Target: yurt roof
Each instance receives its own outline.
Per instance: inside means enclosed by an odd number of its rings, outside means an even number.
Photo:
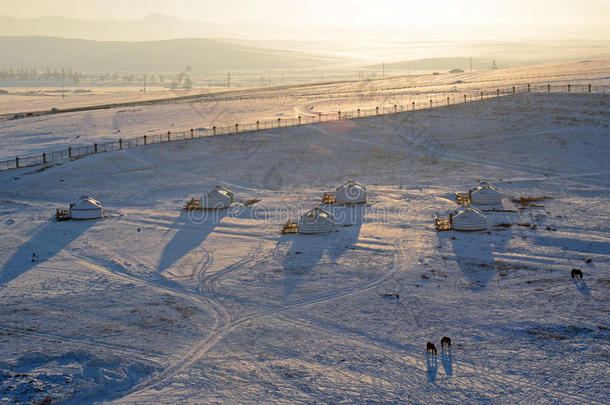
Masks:
[[[80,196],[82,197],[78,198],[74,204],[74,206],[85,204],[92,205],[96,206],[101,208],[101,203],[98,201],[90,197],[86,196]]]
[[[332,221],[334,219],[333,215],[329,212],[321,208],[316,206],[311,210],[302,215],[302,218],[317,216],[321,217],[326,218]]]
[[[361,184],[355,181],[350,179],[344,184],[338,187],[337,187],[336,191],[339,191],[346,188],[353,187],[358,187],[364,190],[366,190],[366,188]]]
[[[487,188],[497,191],[499,190],[495,187],[484,181],[481,181],[478,185],[472,188],[471,191],[472,192],[483,189]]]
[[[466,212],[473,212],[480,215],[484,216],[484,214],[479,210],[470,206],[463,206],[454,210],[452,213],[454,217],[459,214]]]

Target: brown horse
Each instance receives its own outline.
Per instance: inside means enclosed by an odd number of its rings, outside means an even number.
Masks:
[[[449,348],[451,348],[451,339],[449,337],[445,336],[441,339],[441,347],[444,348],[445,346]]]
[[[435,346],[432,342],[427,342],[426,352],[429,353],[431,353],[435,355],[437,354],[437,350]]]
[[[577,278],[577,277],[581,279],[583,278],[583,274],[581,270],[573,268],[571,272],[571,278]]]

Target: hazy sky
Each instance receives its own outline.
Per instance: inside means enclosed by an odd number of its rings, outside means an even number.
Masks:
[[[446,24],[475,23],[490,24],[503,23],[512,24],[517,23],[538,24],[542,26],[564,26],[590,24],[610,26],[610,0],[387,0],[225,0],[0,0],[0,15],[19,17],[36,17],[52,15],[94,20],[113,19],[136,19],[155,12],[183,19],[223,22],[236,21],[263,21],[287,23],[302,25],[316,24],[335,25],[371,25],[396,26],[410,24],[437,26]]]

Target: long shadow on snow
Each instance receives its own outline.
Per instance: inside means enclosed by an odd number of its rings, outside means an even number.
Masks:
[[[166,245],[161,255],[157,269],[160,273],[166,270],[202,243],[214,230],[219,223],[227,214],[227,209],[220,210],[194,211],[190,212],[183,210],[180,215],[172,225],[172,229],[178,229],[175,235]]]
[[[476,292],[483,290],[493,278],[496,264],[494,256],[494,252],[503,253],[506,245],[513,235],[511,228],[495,227],[494,224],[505,223],[510,223],[514,222],[514,218],[510,217],[507,213],[493,213],[484,212],[488,219],[489,231],[465,232],[452,231],[446,232],[438,232],[437,236],[441,245],[450,243],[456,257],[456,262],[470,283],[471,290]]]
[[[80,236],[86,232],[97,220],[75,220],[63,222],[56,222],[52,220],[48,224],[41,229],[19,248],[7,262],[0,271],[0,287],[2,287],[39,264],[49,260],[69,245]],[[32,256],[35,252],[38,257],[38,261],[32,261]]]
[[[428,383],[429,382],[430,382],[434,383],[436,379],[438,367],[437,355],[433,354],[427,352],[426,355],[427,373],[426,371]]]
[[[610,250],[610,243],[606,242],[593,241],[589,240],[582,240],[570,238],[545,236],[535,236],[533,239],[537,245],[552,247],[556,247],[565,250],[584,253],[607,254]]]
[[[583,279],[578,279],[574,278],[572,280],[574,284],[578,290],[582,295],[588,296],[592,295],[588,287]]]
[[[338,231],[325,234],[310,235],[296,234],[283,235],[277,245],[278,249],[283,245],[290,245],[282,264],[284,271],[284,286],[283,301],[287,302],[302,282],[312,271],[326,254],[331,262],[335,262],[353,246],[357,243],[362,225],[366,206],[361,204],[356,206],[335,206],[330,209],[333,214],[338,225]]]
[[[453,374],[453,365],[452,350],[449,348],[441,347],[441,361],[446,375],[448,376],[452,376]]]

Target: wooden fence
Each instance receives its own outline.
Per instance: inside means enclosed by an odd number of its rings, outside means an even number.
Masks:
[[[589,84],[541,85],[529,85],[523,86],[514,86],[506,88],[498,88],[494,90],[472,91],[465,93],[452,93],[444,99],[431,99],[427,102],[404,102],[400,104],[379,106],[372,108],[314,114],[292,118],[281,118],[257,121],[253,123],[216,126],[206,129],[191,129],[187,131],[170,132],[159,134],[146,135],[93,144],[84,146],[72,146],[62,150],[52,151],[0,161],[0,171],[49,164],[60,160],[80,158],[89,155],[148,145],[207,137],[259,131],[277,128],[316,124],[324,122],[362,118],[374,116],[400,113],[482,100],[497,97],[501,97],[530,92],[543,93],[588,93],[609,94],[610,86],[596,86]]]

